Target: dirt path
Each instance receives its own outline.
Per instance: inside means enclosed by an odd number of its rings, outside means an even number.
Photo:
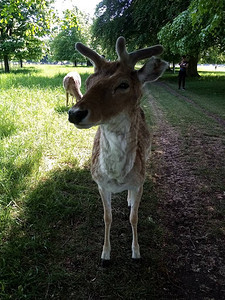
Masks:
[[[217,168],[224,162],[224,147],[221,140],[207,137],[207,140],[200,132],[196,131],[192,138],[188,151],[184,151],[187,143],[177,130],[171,126],[158,106],[154,98],[149,95],[151,108],[156,118],[156,125],[154,135],[154,142],[156,149],[152,155],[152,162],[155,174],[155,187],[160,200],[159,207],[160,222],[163,226],[166,233],[164,242],[165,264],[166,271],[168,275],[168,284],[165,288],[165,299],[225,299],[225,255],[224,244],[225,238],[224,217],[221,213],[221,207],[224,206],[224,194],[212,187],[212,183],[210,177],[198,175],[199,167],[203,164]]]

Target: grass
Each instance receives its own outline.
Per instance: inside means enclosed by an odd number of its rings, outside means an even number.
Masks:
[[[148,174],[140,214],[140,242],[144,256],[144,263],[140,265],[131,264],[130,255],[131,234],[128,219],[128,209],[124,200],[125,194],[114,196],[113,215],[115,224],[112,229],[113,250],[112,255],[113,265],[108,269],[102,269],[99,265],[99,260],[103,237],[103,211],[96,184],[92,181],[89,170],[91,150],[96,128],[80,131],[68,122],[65,104],[65,95],[62,85],[62,78],[74,68],[58,66],[31,66],[21,70],[16,70],[8,74],[0,73],[0,245],[0,299],[7,299],[120,299],[154,299],[160,297],[166,276],[161,249],[163,234],[158,222],[157,209],[157,200],[150,174]],[[205,130],[205,134],[221,135],[222,130],[202,113],[192,106],[173,97],[159,87],[152,85],[152,92],[172,124],[188,135],[187,124]],[[205,108],[224,117],[224,105],[222,99],[223,88],[220,87],[224,74],[217,78],[206,75],[199,81],[189,80],[187,84],[189,97],[195,96],[195,100]],[[93,69],[83,67],[76,70],[81,74],[82,84]],[[172,86],[176,85],[176,79],[172,74],[164,78]],[[213,103],[208,93],[214,86]],[[147,115],[150,124],[154,122],[149,111]],[[148,110],[147,102],[143,106]],[[81,91],[85,92],[84,83]]]
[[[178,73],[172,74],[168,74],[165,78],[170,86],[176,90],[181,94],[186,96],[194,100],[194,102],[204,109],[219,116],[220,117],[225,120],[225,103],[224,99],[225,89],[224,83],[225,79],[225,72],[215,72],[199,71],[200,76],[198,79],[194,78],[186,77],[186,88],[185,92],[182,90],[178,91]]]

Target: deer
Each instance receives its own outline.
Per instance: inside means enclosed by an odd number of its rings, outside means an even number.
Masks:
[[[83,96],[80,90],[81,84],[81,78],[78,72],[72,71],[74,72],[70,72],[64,77],[63,82],[63,86],[66,92],[66,106],[68,106],[69,99],[69,95],[73,96],[72,97],[72,105],[74,104],[73,102],[73,98],[75,97],[77,103],[80,99],[81,101],[82,96]]]
[[[143,186],[145,178],[146,161],[150,153],[151,140],[150,139],[150,132],[146,122],[144,112],[140,106],[140,102],[142,95],[142,88],[145,83],[149,81],[155,81],[161,76],[167,67],[167,63],[159,58],[155,57],[163,52],[163,47],[158,45],[128,53],[126,47],[126,42],[124,37],[119,37],[116,42],[116,50],[118,57],[117,61],[108,61],[90,48],[79,42],[75,46],[80,53],[90,59],[94,65],[94,73],[89,76],[86,82],[86,92],[80,101],[68,111],[68,120],[72,123],[79,129],[85,129],[95,126],[99,126],[94,139],[91,162],[91,172],[93,180],[97,183],[98,189],[102,200],[104,211],[104,221],[105,225],[104,242],[101,257],[102,263],[109,264],[111,255],[110,232],[112,221],[111,194],[118,193],[127,190],[128,192],[127,201],[130,208],[129,220],[132,228],[132,259],[137,261],[141,258],[138,240],[137,223],[138,225],[138,211],[143,191]],[[146,58],[150,58],[141,69],[135,71],[135,66],[137,62]]]

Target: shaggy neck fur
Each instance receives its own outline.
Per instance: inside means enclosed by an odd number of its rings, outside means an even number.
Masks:
[[[136,155],[137,140],[137,136],[134,131],[134,127],[128,115],[122,113],[107,124],[101,126],[100,149],[100,168],[103,173],[107,174],[108,177],[119,181],[118,182],[122,181],[125,176],[130,172],[133,167],[135,161]]]

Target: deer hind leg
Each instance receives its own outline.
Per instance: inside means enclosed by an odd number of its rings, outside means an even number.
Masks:
[[[110,244],[110,232],[112,220],[111,201],[111,193],[99,187],[99,193],[100,193],[103,204],[104,212],[105,232],[103,249],[101,257],[102,260],[110,260],[111,245]]]
[[[138,242],[138,235],[137,231],[138,217],[138,212],[139,206],[141,199],[143,191],[143,187],[142,186],[136,190],[132,190],[128,191],[128,195],[130,203],[131,208],[130,215],[130,222],[131,224],[133,237],[132,242],[132,258],[135,259],[140,259],[140,250]]]

